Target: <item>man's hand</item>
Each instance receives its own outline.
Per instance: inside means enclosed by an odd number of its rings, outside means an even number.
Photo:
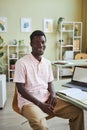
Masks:
[[[50,97],[50,103],[53,107],[56,106],[57,102],[57,97],[52,95],[50,95],[49,99]]]
[[[42,110],[44,112],[48,114],[49,115],[54,115],[56,113],[53,112],[54,108],[51,104],[45,103],[40,103],[39,106]]]
[[[50,95],[49,99],[44,103],[40,103],[39,107],[46,113],[49,115],[55,115],[54,111],[54,107],[57,103],[57,100],[56,95]]]
[[[57,99],[56,95],[52,95],[52,93],[49,97],[49,98],[46,103],[47,103],[54,107],[57,103]]]

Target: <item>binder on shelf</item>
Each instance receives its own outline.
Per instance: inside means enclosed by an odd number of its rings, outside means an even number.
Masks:
[[[77,40],[74,40],[73,46],[73,50],[80,50],[80,42],[77,38]]]

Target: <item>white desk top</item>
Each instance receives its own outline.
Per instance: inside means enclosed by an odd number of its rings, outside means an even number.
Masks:
[[[66,60],[68,61],[63,60],[59,60],[55,61],[52,62],[52,65],[54,65],[58,67],[65,67],[78,66],[86,66],[87,64],[87,59],[81,59],[79,60],[68,60],[70,61]]]
[[[54,66],[57,68],[57,78],[59,81],[59,74],[60,76],[59,72],[59,68],[68,67],[81,66],[87,66],[87,59],[81,59],[79,60],[68,60],[64,61],[66,60],[61,60],[53,61],[52,64]]]
[[[75,99],[63,94],[59,93],[58,91],[63,89],[66,88],[61,85],[71,80],[69,79],[65,79],[67,80],[57,80],[53,82],[56,93],[58,97],[62,98],[62,99],[67,101],[83,109],[87,111],[87,104],[85,104],[85,103],[81,101],[81,102]]]

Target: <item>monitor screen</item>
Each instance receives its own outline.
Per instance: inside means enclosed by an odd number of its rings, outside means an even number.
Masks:
[[[73,80],[76,81],[87,83],[87,68],[85,67],[75,67],[74,73],[73,76]]]

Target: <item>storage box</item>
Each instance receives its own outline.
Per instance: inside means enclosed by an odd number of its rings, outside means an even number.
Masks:
[[[78,40],[74,40],[73,47],[74,50],[79,50],[80,48],[80,41]]]
[[[71,69],[69,68],[61,68],[59,72],[61,78],[61,76],[71,76],[72,74]]]

